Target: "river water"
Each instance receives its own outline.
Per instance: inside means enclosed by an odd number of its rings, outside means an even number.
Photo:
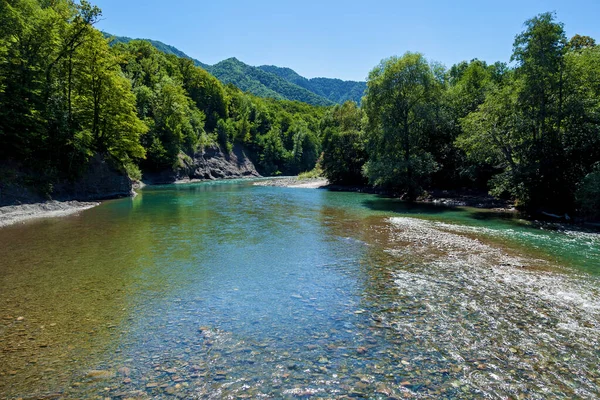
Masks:
[[[74,216],[36,221],[0,229],[0,398],[347,398],[600,398],[600,235],[592,232],[545,230],[509,215],[477,209],[413,206],[374,195],[256,186],[245,180],[144,188],[136,198],[110,201]]]

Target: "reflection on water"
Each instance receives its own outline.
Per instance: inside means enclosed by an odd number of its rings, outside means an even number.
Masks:
[[[475,210],[409,206],[401,202],[368,195],[315,190],[254,187],[244,181],[145,188],[137,198],[107,202],[78,216],[0,229],[0,397],[125,398],[170,397],[190,398],[400,397],[585,398],[599,396],[599,275],[600,241],[598,234],[539,231],[520,221],[482,214]]]

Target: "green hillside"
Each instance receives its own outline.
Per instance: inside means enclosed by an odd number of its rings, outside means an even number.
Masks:
[[[366,82],[344,81],[339,79],[321,78],[306,79],[291,69],[274,66],[264,66],[256,67],[246,64],[235,58],[229,58],[211,66],[189,56],[182,51],[172,46],[159,41],[148,39],[136,39],[146,41],[150,43],[161,52],[192,60],[196,66],[200,66],[212,74],[225,84],[232,84],[240,89],[261,97],[278,99],[295,100],[314,105],[326,106],[337,103],[341,104],[348,100],[360,102],[366,88]],[[122,36],[115,36],[103,31],[104,37],[111,39],[111,45],[119,43],[127,43],[135,39]]]
[[[148,39],[134,39],[129,37],[123,36],[115,36],[111,34],[106,32],[102,32],[105,38],[110,39],[110,45],[112,46],[119,43],[128,43],[133,40],[142,40],[146,41],[150,43],[157,49],[162,52],[166,54],[170,54],[174,55],[178,57],[185,58],[192,60],[196,66],[199,66],[205,69],[209,67],[208,65],[203,63],[198,60],[191,57],[182,51],[172,46],[156,40]]]
[[[323,78],[316,78],[308,79],[300,75],[290,68],[285,68],[274,66],[263,65],[258,67],[264,71],[274,74],[290,82],[310,91],[335,103],[342,104],[346,101],[351,100],[359,104],[366,89],[366,82],[350,81],[344,81],[339,79]]]
[[[308,90],[290,82],[274,74],[262,70],[262,69],[248,65],[234,58],[229,58],[209,67],[207,70],[224,83],[230,83],[236,86],[242,90],[247,91],[261,97],[270,97],[278,99],[296,100],[314,105],[331,105],[335,103]]]

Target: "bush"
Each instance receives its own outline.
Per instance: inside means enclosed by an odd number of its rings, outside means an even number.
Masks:
[[[304,172],[300,173],[298,176],[299,179],[315,179],[324,177],[323,172],[320,163],[317,163],[314,169]]]
[[[131,162],[124,164],[124,167],[127,174],[131,180],[140,182],[142,178],[142,173],[139,167],[135,164]]]

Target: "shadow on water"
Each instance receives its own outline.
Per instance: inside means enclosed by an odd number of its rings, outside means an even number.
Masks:
[[[584,225],[580,224],[533,219],[525,213],[477,208],[465,206],[455,206],[443,204],[417,203],[411,202],[379,195],[377,197],[365,199],[360,204],[371,211],[402,214],[405,215],[415,215],[430,216],[443,214],[452,215],[465,222],[472,221],[476,221],[480,223],[496,222],[502,224],[507,224],[513,227],[525,227],[543,231],[570,232],[596,234],[600,233],[600,226],[596,226],[589,224]]]
[[[521,214],[512,212],[492,211],[483,210],[479,210],[472,213],[472,218],[478,220],[485,221],[498,220],[513,221],[516,219],[524,217]]]
[[[362,203],[365,207],[371,210],[376,211],[391,212],[405,214],[437,214],[446,212],[456,208],[444,205],[420,203],[412,203],[405,201],[382,196],[375,199],[365,199]]]

